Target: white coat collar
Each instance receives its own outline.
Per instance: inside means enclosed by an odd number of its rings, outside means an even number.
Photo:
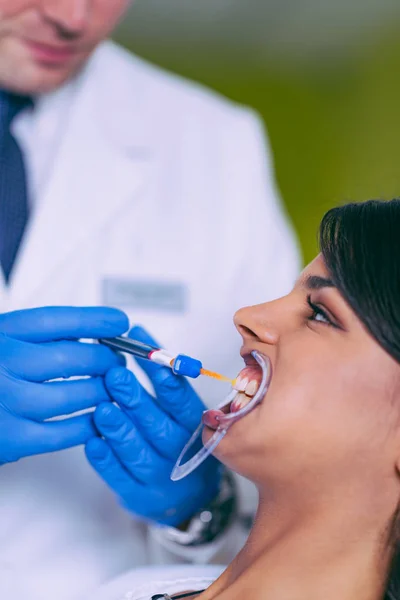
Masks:
[[[86,71],[91,73],[92,80],[96,81],[97,93],[97,101],[93,109],[100,126],[110,142],[114,142],[118,147],[148,153],[157,145],[157,108],[160,98],[154,98],[148,85],[149,81],[148,66],[144,66],[142,62],[111,42],[104,42],[93,56]],[[109,78],[118,64],[118,72],[115,77]]]
[[[27,231],[5,304],[15,308],[35,304],[35,292],[49,284],[56,270],[61,269],[78,244],[83,244],[92,236],[97,236],[113,216],[123,209],[125,203],[143,199],[142,190],[149,178],[156,149],[154,140],[151,110],[146,105],[144,91],[141,87],[140,77],[136,78],[134,64],[124,53],[112,44],[107,43],[98,48],[81,74],[74,80],[55,93],[41,100],[37,108],[34,129],[46,119],[58,117],[63,123],[53,161],[51,173]]]
[[[59,120],[64,110],[76,110],[79,106],[89,104],[92,110],[91,116],[104,136],[119,149],[139,149],[148,150],[157,140],[155,123],[157,100],[152,97],[147,88],[148,76],[142,76],[147,69],[141,61],[112,42],[108,41],[101,44],[93,54],[81,72],[73,79],[56,91],[38,98],[36,102],[35,119],[37,127],[44,121]]]

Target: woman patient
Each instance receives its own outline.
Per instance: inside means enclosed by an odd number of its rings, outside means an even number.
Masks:
[[[203,600],[379,600],[397,597],[388,582],[399,537],[400,461],[400,199],[386,203],[375,201],[333,209],[325,215],[320,228],[320,254],[302,273],[291,293],[276,301],[239,310],[233,319],[243,341],[241,353],[246,363],[254,349],[269,358],[272,365],[272,381],[263,402],[230,429],[213,454],[225,465],[255,482],[259,491],[259,505],[254,525],[246,545],[221,576],[204,591],[191,597]],[[213,432],[208,426],[202,435],[211,436]]]

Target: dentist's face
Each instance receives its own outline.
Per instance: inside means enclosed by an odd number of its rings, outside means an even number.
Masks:
[[[399,454],[400,394],[400,366],[372,337],[338,291],[331,283],[322,258],[318,258],[306,268],[290,295],[273,302],[242,309],[235,316],[235,324],[243,339],[242,356],[246,359],[254,349],[271,359],[272,377],[270,388],[261,404],[231,427],[214,454],[226,464],[267,489],[295,489],[294,495],[324,493],[339,484],[346,485],[350,493],[367,480],[380,490],[389,484],[398,485],[396,467]]]
[[[31,95],[54,90],[75,74],[81,67],[98,44],[109,35],[129,4],[131,0],[0,0],[0,88]]]

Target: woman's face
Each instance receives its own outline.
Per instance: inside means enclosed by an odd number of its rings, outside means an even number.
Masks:
[[[371,336],[331,282],[320,255],[304,271],[291,293],[284,298],[268,303],[239,310],[235,316],[235,324],[243,339],[241,354],[245,359],[254,349],[271,359],[272,379],[268,392],[260,405],[230,428],[214,453],[222,462],[259,484],[292,486],[313,491],[329,489],[329,484],[349,482],[352,486],[367,480],[378,485],[384,481],[396,481],[396,464],[400,448],[398,426],[400,422],[400,367]],[[213,433],[207,428],[205,435]]]

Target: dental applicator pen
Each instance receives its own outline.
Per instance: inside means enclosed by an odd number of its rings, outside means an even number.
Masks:
[[[202,375],[233,383],[232,380],[217,373],[203,369],[202,362],[184,354],[180,354],[175,357],[171,356],[167,351],[124,336],[112,338],[103,338],[99,340],[100,343],[116,351],[127,353],[139,358],[149,360],[157,364],[169,367],[175,374],[192,378],[196,378]]]

